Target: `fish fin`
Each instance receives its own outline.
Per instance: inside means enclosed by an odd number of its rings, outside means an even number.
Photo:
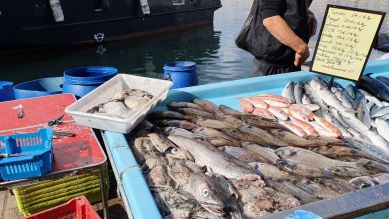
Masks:
[[[368,73],[363,75],[370,77],[370,75],[375,74],[373,73]]]

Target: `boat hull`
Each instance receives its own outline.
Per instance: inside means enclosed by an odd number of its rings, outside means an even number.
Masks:
[[[143,16],[141,8],[134,5],[121,8],[116,8],[113,6],[109,11],[95,11],[95,16],[86,14],[82,15],[81,11],[72,11],[68,1],[64,1],[62,8],[65,18],[64,22],[55,23],[50,7],[45,9],[45,15],[32,15],[32,21],[28,21],[28,15],[24,15],[13,22],[9,22],[15,15],[1,13],[0,18],[0,26],[2,26],[5,34],[0,34],[0,46],[21,46],[60,45],[86,43],[98,43],[159,33],[199,25],[211,24],[213,20],[214,11],[221,7],[220,1],[216,0],[200,1],[204,5],[193,5],[191,2],[181,6],[159,5],[150,1],[150,9],[151,13]],[[131,8],[135,8],[131,14]],[[20,13],[26,9],[20,9]],[[125,8],[129,11],[124,13]],[[24,19],[27,22],[20,22]]]

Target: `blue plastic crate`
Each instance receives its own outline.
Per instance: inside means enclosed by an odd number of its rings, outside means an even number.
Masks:
[[[38,131],[39,132],[31,133],[17,134],[5,136],[0,136],[0,153],[3,158],[0,158],[0,180],[13,180],[29,178],[42,176],[52,171],[52,139],[53,133],[52,129],[45,128]]]

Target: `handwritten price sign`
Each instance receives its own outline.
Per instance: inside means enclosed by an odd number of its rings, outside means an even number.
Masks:
[[[325,20],[320,32],[321,33],[317,44],[310,71],[330,75],[355,81],[359,81],[361,75],[364,69],[372,48],[374,40],[381,26],[385,13],[332,5],[328,5],[325,16]]]

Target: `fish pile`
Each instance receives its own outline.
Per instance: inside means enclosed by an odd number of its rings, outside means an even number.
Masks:
[[[389,161],[389,124],[387,120],[389,119],[389,103],[385,101],[381,101],[376,97],[372,95],[368,92],[356,86],[348,85],[344,88],[338,83],[334,82],[334,86],[328,89],[328,82],[318,77],[304,84],[300,82],[295,83],[293,82],[288,83],[284,89],[283,96],[289,99],[294,103],[301,103],[303,102],[317,105],[321,107],[314,113],[319,117],[323,118],[338,129],[341,135],[343,140],[351,144],[355,147],[387,162]],[[362,81],[368,79],[378,81],[367,76],[363,76]],[[384,86],[380,86],[382,90],[389,94],[389,89],[385,90]],[[363,87],[367,87],[366,82],[362,82]]]
[[[124,119],[129,117],[133,112],[133,110],[141,109],[147,105],[153,97],[153,95],[144,90],[138,89],[128,89],[119,91],[105,103],[98,104],[97,106],[93,107],[86,112],[89,113],[102,115]]]
[[[299,136],[290,131],[290,129],[272,118],[266,118],[251,113],[241,112],[224,105],[218,106],[206,100],[195,99],[191,102],[173,102],[168,105],[168,110],[151,113],[143,124],[138,127],[131,146],[137,160],[141,166],[146,180],[159,208],[161,215],[165,218],[255,218],[320,200],[337,196],[341,194],[372,186],[389,182],[389,169],[388,162],[356,148],[351,144],[340,139],[321,135]]]

